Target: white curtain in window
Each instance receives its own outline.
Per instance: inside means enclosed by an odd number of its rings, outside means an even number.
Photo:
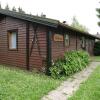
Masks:
[[[16,43],[17,45],[16,40],[16,32],[12,32],[11,39],[11,47],[12,49],[16,49],[17,46]]]
[[[69,35],[67,33],[65,36],[65,46],[69,46]]]

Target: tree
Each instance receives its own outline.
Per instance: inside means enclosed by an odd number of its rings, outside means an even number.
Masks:
[[[12,11],[16,12],[16,8],[14,7],[13,6]]]
[[[46,18],[46,17],[45,13],[44,15],[42,11],[41,16],[41,17]]]
[[[77,19],[75,15],[72,20],[72,22],[71,26],[82,31],[87,32],[88,32],[88,28],[86,28],[86,26],[80,24]]]
[[[1,4],[0,2],[0,9],[2,9]]]
[[[21,10],[23,9],[19,7],[18,10],[19,13],[21,13],[25,14],[25,11]]]
[[[97,8],[96,10],[98,14],[97,13],[97,17],[100,19],[100,8]],[[98,26],[100,26],[100,20],[98,23]],[[100,3],[100,2],[99,1],[99,3]]]
[[[8,3],[5,7],[6,10],[9,10],[9,6]]]

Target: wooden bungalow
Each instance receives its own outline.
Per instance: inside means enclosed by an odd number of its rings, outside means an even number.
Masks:
[[[4,64],[12,66],[16,66],[24,68],[28,70],[36,69],[41,70],[45,70],[48,72],[49,67],[53,61],[59,57],[63,56],[64,52],[67,51],[74,50],[78,50],[82,49],[87,51],[88,52],[92,55],[93,55],[93,51],[95,39],[100,39],[100,38],[97,37],[88,33],[80,31],[65,24],[60,22],[57,20],[46,18],[36,16],[25,14],[20,13],[6,10],[2,9],[0,9],[0,64]]]

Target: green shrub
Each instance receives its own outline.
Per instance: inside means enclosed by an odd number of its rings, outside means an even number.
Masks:
[[[71,52],[67,52],[64,54],[64,58],[63,59],[61,58],[62,59],[57,59],[54,64],[50,69],[51,75],[53,78],[61,78],[63,76],[68,76],[72,75],[72,74],[77,72],[81,70],[87,66],[89,62],[89,56],[87,52],[83,51],[69,51]]]
[[[64,59],[60,58],[56,60],[54,64],[50,69],[51,75],[53,78],[60,78],[62,74],[63,75],[64,75],[63,71],[64,73],[63,69],[64,63]]]
[[[96,56],[100,56],[100,41],[96,41],[98,42],[95,42],[94,49],[94,55]]]

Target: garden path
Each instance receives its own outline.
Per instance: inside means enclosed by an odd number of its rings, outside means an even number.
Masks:
[[[45,96],[40,100],[66,100],[71,96],[72,96],[73,93],[79,88],[80,84],[82,84],[89,76],[98,65],[100,65],[100,62],[93,62],[88,66],[90,67],[87,67],[83,70],[80,72],[75,74],[71,77],[62,83],[57,89],[52,91],[48,93],[49,94]]]

